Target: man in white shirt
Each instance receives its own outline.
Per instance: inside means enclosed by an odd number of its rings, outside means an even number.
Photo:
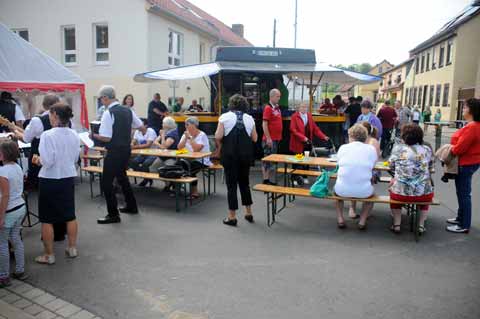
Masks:
[[[11,122],[15,122],[16,126],[22,127],[25,120],[25,117],[19,105],[13,98],[11,93],[6,91],[1,93],[0,98],[0,115],[6,118]]]
[[[130,108],[120,105],[116,98],[116,93],[114,87],[106,85],[100,88],[98,95],[106,110],[102,116],[101,123],[98,134],[92,134],[93,139],[106,143],[107,154],[104,161],[101,185],[106,198],[108,214],[103,218],[96,220],[100,224],[104,224],[117,223],[121,222],[119,211],[123,213],[138,214],[138,207],[127,176],[126,172],[131,153],[131,132],[132,128],[139,128],[143,126],[142,122]],[[118,203],[113,188],[113,182],[115,178],[119,183],[125,198],[126,206],[122,208],[118,209]]]

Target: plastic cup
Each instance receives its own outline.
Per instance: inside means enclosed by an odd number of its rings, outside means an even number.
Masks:
[[[305,151],[304,154],[306,158],[308,158],[310,154],[310,151]]]

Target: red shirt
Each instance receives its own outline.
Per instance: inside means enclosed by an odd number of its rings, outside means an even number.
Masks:
[[[453,154],[459,156],[459,165],[462,166],[480,164],[480,122],[470,122],[465,126],[461,129],[455,132],[451,137],[452,151]]]
[[[283,123],[282,122],[282,116],[280,108],[277,106],[273,108],[270,104],[267,104],[264,109],[263,114],[263,120],[268,122],[268,128],[270,136],[273,141],[280,141],[282,138]],[[265,134],[263,136],[263,140],[267,140]]]
[[[382,124],[383,129],[393,129],[395,125],[395,122],[397,118],[397,114],[395,110],[391,107],[385,106],[383,106],[378,113],[377,116],[380,120]]]
[[[321,105],[320,110],[322,111],[333,112],[337,112],[337,108],[334,104],[330,103],[329,104],[325,103]]]

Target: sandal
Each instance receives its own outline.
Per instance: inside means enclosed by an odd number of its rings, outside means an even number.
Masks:
[[[358,230],[363,231],[365,231],[367,227],[367,225],[365,224],[360,224],[359,222],[358,226]]]
[[[342,229],[346,229],[347,227],[345,222],[339,223],[341,222],[337,222],[337,228]]]
[[[393,224],[392,225],[390,228],[391,231],[396,234],[400,234],[401,232],[401,225],[397,225]]]
[[[223,224],[230,226],[236,227],[237,225],[237,221],[236,217],[235,219],[229,219],[228,217],[223,220]]]
[[[252,214],[247,214],[244,216],[245,220],[246,220],[250,223],[254,223],[254,219]]]
[[[53,255],[43,255],[35,258],[35,262],[36,262],[40,264],[52,265],[55,264],[55,256]]]

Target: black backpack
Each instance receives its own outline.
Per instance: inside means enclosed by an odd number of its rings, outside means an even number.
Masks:
[[[238,160],[247,161],[252,161],[254,151],[253,146],[253,142],[251,138],[247,133],[243,119],[243,113],[238,111],[234,114],[238,117],[235,125],[232,129],[227,136],[224,137],[222,143],[221,156],[222,160],[228,158],[234,158]]]
[[[180,159],[174,164],[168,164],[161,166],[158,170],[159,176],[164,178],[168,178],[172,179],[179,178],[187,176],[189,171],[190,171],[190,163],[184,159]]]

